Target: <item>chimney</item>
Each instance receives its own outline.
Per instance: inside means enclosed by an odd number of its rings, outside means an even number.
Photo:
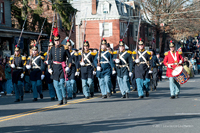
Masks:
[[[96,0],[92,0],[92,15],[95,15],[97,13],[97,9],[95,8],[97,8],[96,4]]]

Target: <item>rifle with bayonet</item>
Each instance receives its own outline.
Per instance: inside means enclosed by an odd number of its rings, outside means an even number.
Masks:
[[[101,67],[100,66],[101,56],[101,43],[104,33],[104,28],[106,15],[105,13],[104,21],[102,26],[102,30],[100,43],[98,57],[98,62],[97,66]]]
[[[51,31],[50,38],[49,42],[52,43],[52,33],[54,25],[55,19],[55,13],[56,9],[55,8],[54,13],[52,23]],[[49,53],[50,49],[48,46],[47,57],[47,62],[49,58]]]
[[[128,30],[130,22],[130,17],[125,31],[123,35],[122,41],[123,41]],[[117,54],[117,59],[119,59],[119,51]]]
[[[139,41],[140,27],[141,23],[140,12],[139,14],[139,20],[138,31],[137,36],[136,49],[136,59],[140,58],[138,56],[138,45]]]
[[[27,18],[28,15],[27,14],[23,24],[22,29],[20,36],[18,40],[17,46],[18,46],[21,40],[22,35],[24,30],[24,28]],[[15,61],[15,57],[13,57],[13,61],[12,63],[13,65]]]
[[[39,40],[43,31],[44,24],[45,24],[46,19],[45,17],[43,24],[41,28],[41,31],[38,37],[36,44],[39,44]],[[33,54],[32,52],[29,64],[30,66],[32,64],[32,60]]]
[[[84,31],[83,38],[82,51],[82,52],[81,56],[82,54],[81,59],[82,57],[81,62],[84,62],[84,46],[85,34],[87,22],[86,19],[87,14],[87,10],[86,8],[85,20],[84,24],[85,23]]]

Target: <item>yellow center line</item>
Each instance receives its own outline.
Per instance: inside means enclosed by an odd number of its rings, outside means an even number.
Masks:
[[[54,109],[59,108],[73,104],[79,103],[90,100],[101,97],[99,96],[94,97],[89,99],[80,99],[68,102],[67,104],[63,105],[55,105],[42,108],[29,111],[13,115],[6,116],[4,117],[0,117],[0,122],[1,122],[13,119],[19,118],[21,117],[30,115],[35,114],[37,113],[46,111]]]

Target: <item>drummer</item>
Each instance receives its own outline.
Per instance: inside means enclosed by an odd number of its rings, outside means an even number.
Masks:
[[[180,86],[178,82],[173,78],[172,73],[173,69],[177,67],[179,65],[183,63],[183,58],[181,54],[183,53],[181,52],[175,51],[175,46],[173,42],[171,40],[170,42],[170,46],[169,44],[170,50],[171,51],[166,52],[165,55],[164,62],[163,62],[166,67],[167,65],[167,69],[166,76],[169,77],[169,83],[171,95],[170,99],[178,98],[180,91]]]

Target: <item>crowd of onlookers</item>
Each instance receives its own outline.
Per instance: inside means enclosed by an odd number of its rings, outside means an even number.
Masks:
[[[12,95],[14,93],[12,83],[12,70],[9,64],[10,57],[8,56],[4,58],[2,58],[1,54],[0,57],[0,94],[1,92],[0,97],[3,93],[4,95],[6,91],[7,95]]]

